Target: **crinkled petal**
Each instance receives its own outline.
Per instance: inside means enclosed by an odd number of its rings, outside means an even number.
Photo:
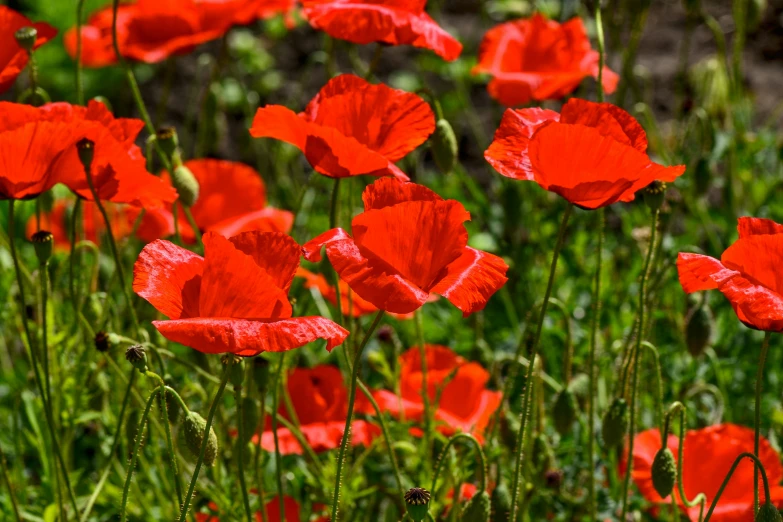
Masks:
[[[549,122],[558,122],[560,117],[558,113],[547,109],[532,108],[515,110],[511,109],[506,110],[490,146],[485,152],[485,159],[501,174],[512,179],[525,180],[533,180],[534,176],[530,162],[528,151],[530,140],[537,129]]]
[[[272,279],[276,286],[287,292],[299,266],[302,248],[295,240],[286,234],[281,232],[249,231],[230,238],[230,242],[240,251],[252,257],[256,264],[264,270]]]
[[[210,226],[206,229],[219,233],[225,237],[230,237],[235,236],[243,232],[253,231],[276,232],[289,233],[292,227],[294,220],[294,216],[292,212],[271,207],[267,207],[262,209],[250,212],[233,217],[225,219]]]
[[[778,294],[783,294],[783,271],[781,267],[783,263],[783,234],[770,234],[742,237],[724,251],[721,257],[721,263],[727,268],[740,272],[742,276],[757,285],[763,286]]]
[[[718,274],[723,271],[728,270],[718,260],[711,257],[698,254],[684,253],[679,253],[677,263],[679,279],[684,291],[690,293],[706,290],[716,289],[718,286],[712,276]]]
[[[645,131],[635,118],[621,108],[609,103],[597,103],[577,98],[572,98],[565,103],[561,109],[560,118],[560,123],[584,125],[598,129],[601,135],[611,137],[622,144],[631,146],[641,152],[646,152],[648,143]]]
[[[363,192],[362,197],[365,211],[384,208],[400,203],[411,201],[441,201],[444,199],[430,189],[420,184],[402,182],[392,178],[381,178],[367,186]]]
[[[731,303],[740,320],[749,327],[765,331],[779,332],[783,331],[783,296],[773,290],[757,284],[751,281],[738,272],[726,270],[712,277],[716,280],[719,289]]]
[[[740,217],[738,220],[738,230],[740,239],[757,235],[770,235],[783,234],[783,225],[779,224],[774,221],[769,219],[748,217]]]
[[[319,262],[322,258],[321,251],[324,246],[332,242],[347,239],[351,239],[350,235],[344,230],[340,228],[335,228],[323,233],[307,242],[302,248],[303,255],[308,261],[315,262]]]
[[[464,316],[483,309],[490,297],[506,283],[508,266],[500,257],[466,246],[461,256],[443,269],[442,275],[430,292],[441,294],[463,312]]]

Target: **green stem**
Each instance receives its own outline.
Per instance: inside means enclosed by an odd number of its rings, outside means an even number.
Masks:
[[[647,341],[643,341],[641,346],[648,349],[653,358],[653,367],[655,371],[655,399],[657,411],[657,418],[659,429],[661,428],[665,418],[663,410],[663,396],[662,377],[659,351],[653,344]]]
[[[77,104],[84,105],[83,71],[82,48],[82,37],[81,32],[83,13],[83,9],[85,0],[78,0],[76,15],[76,58],[75,79]]]
[[[167,448],[171,465],[171,471],[174,477],[174,483],[178,501],[178,505],[182,505],[182,491],[181,480],[178,468],[176,454],[173,446],[166,393],[169,387],[164,387],[160,403],[163,424],[165,429]],[[175,393],[172,395],[179,399],[179,402],[184,406],[182,399]],[[160,379],[160,384],[165,386],[164,380]],[[185,413],[188,411],[186,407],[182,407]]]
[[[329,228],[334,230],[338,225],[340,182],[340,178],[335,178],[335,180],[331,197],[329,221],[330,225]],[[338,324],[342,325],[344,320],[341,295],[339,274],[333,269],[334,277],[333,276],[336,299],[336,306],[338,314]]]
[[[423,314],[420,308],[415,314],[415,325],[418,345],[421,362],[422,384],[421,393],[423,408],[424,432],[423,440],[425,451],[424,462],[429,463],[430,458],[432,434],[431,427],[432,422],[427,373],[427,356],[424,342],[423,325]]]
[[[657,238],[658,210],[653,212],[650,240],[643,270],[639,294],[637,338],[629,363],[630,367],[629,371],[632,375],[628,452],[627,457],[628,469],[626,473],[623,487],[621,520],[625,520],[628,507],[629,491],[633,465],[634,436],[636,424],[636,402],[638,383],[638,368],[639,354],[642,344],[644,333],[646,296],[646,289]]]
[[[332,503],[330,520],[337,522],[337,518],[339,503],[339,496],[342,478],[342,470],[345,459],[345,455],[351,432],[351,427],[356,395],[356,391],[362,353],[371,336],[383,317],[384,311],[379,309],[371,325],[366,332],[363,339],[358,348],[354,357],[351,383],[349,393],[348,408],[346,416],[346,422],[341,442],[340,450],[337,462],[337,467],[334,492]]]
[[[13,511],[17,522],[21,522],[22,520],[15,492],[8,473],[5,455],[1,446],[0,449],[0,470],[8,488]]]
[[[364,80],[368,80],[373,76],[383,54],[384,44],[378,43],[377,42],[374,52],[373,56],[364,76]]]
[[[281,520],[285,520],[285,509],[282,476],[282,457],[280,451],[278,431],[278,418],[277,414],[280,404],[280,385],[282,380],[285,363],[285,352],[281,354],[275,381],[275,387],[273,395],[273,401],[272,426],[275,454],[275,465],[277,489]]]
[[[691,508],[701,503],[702,511],[706,503],[706,497],[704,493],[700,493],[696,495],[693,500],[688,500],[684,490],[683,481],[683,457],[685,429],[686,424],[685,419],[685,407],[681,402],[677,401],[672,404],[666,414],[662,439],[664,447],[668,446],[668,436],[671,416],[679,412],[680,414],[680,424],[679,441],[677,465],[677,481],[679,494],[682,501],[686,508]]]
[[[182,207],[187,220],[190,226],[193,231],[194,236],[199,247],[203,249],[202,235],[197,223],[196,222],[189,207],[188,207],[183,204]]]
[[[76,240],[79,215],[81,208],[81,198],[77,197],[72,212],[69,263],[69,284],[70,296],[74,312],[77,316],[79,312],[79,298],[76,291],[75,277],[75,266],[77,262],[77,257]]]
[[[184,522],[188,515],[190,504],[200,471],[203,464],[207,446],[209,442],[209,434],[212,427],[213,420],[223,393],[230,375],[233,364],[233,357],[229,357],[219,387],[213,400],[208,414],[202,443],[199,456],[192,476],[190,484],[183,503],[179,518],[179,522]]]
[[[527,432],[527,424],[530,411],[533,382],[532,378],[535,365],[535,361],[541,336],[548,303],[553,287],[559,255],[564,243],[568,221],[573,209],[573,204],[569,203],[564,213],[558,234],[543,302],[540,312],[534,342],[531,349],[530,362],[527,370],[520,422],[519,432],[517,438],[517,443],[511,507],[509,521],[516,522],[519,499],[519,494],[524,448]]]
[[[450,438],[444,448],[441,452],[433,479],[432,486],[430,491],[434,494],[436,490],[437,480],[442,470],[447,453],[451,446],[457,442],[464,439],[474,446],[480,463],[480,471],[479,488],[478,493],[485,492],[487,485],[487,481],[486,477],[487,473],[486,458],[482,449],[481,445],[475,437],[467,433],[458,433]],[[459,495],[455,492],[455,498]]]
[[[762,346],[757,371],[755,391],[754,439],[754,456],[759,457],[760,441],[760,427],[761,417],[760,413],[761,405],[761,394],[763,385],[764,369],[770,344],[771,332],[766,332]],[[758,474],[758,467],[754,468],[754,520],[759,507]],[[766,499],[769,501],[769,492],[767,491]]]
[[[760,469],[765,495],[767,502],[770,502],[770,494],[769,485],[765,469],[757,456],[748,452],[745,452],[738,455],[720,487],[716,495],[713,500],[705,518],[704,522],[709,522],[713,512],[720,498],[738,465],[743,458],[748,458],[753,459],[756,469]]]
[[[244,506],[248,522],[253,522],[254,518],[250,507],[249,498],[245,479],[244,458],[244,449],[246,445],[245,436],[242,396],[242,386],[235,386],[234,389],[236,397],[236,402],[238,422],[238,445],[237,458],[238,464],[240,485],[242,493]]]

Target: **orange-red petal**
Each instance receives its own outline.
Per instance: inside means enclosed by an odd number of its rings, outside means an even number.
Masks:
[[[548,122],[558,122],[560,117],[557,112],[546,109],[531,108],[517,110],[509,109],[505,111],[499,127],[490,146],[485,152],[485,159],[502,175],[513,179],[524,180],[533,180],[534,176],[528,152],[530,140],[537,129],[541,127]]]
[[[301,248],[295,240],[284,233],[276,232],[248,231],[232,237],[228,240],[240,251],[250,256],[256,264],[264,270],[272,279],[277,287],[287,292],[299,265],[301,254]]]
[[[442,295],[463,312],[465,316],[477,311],[484,309],[489,298],[507,282],[506,273],[509,267],[500,257],[466,246],[461,256],[444,268],[437,283],[432,287],[431,292]]]

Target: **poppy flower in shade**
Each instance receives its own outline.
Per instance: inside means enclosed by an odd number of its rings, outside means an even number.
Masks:
[[[199,197],[190,209],[193,217],[201,231],[214,231],[226,237],[231,237],[243,232],[256,230],[288,233],[293,225],[294,216],[291,212],[266,206],[266,188],[260,176],[253,168],[241,163],[214,159],[198,159],[185,162],[185,166],[190,169],[199,184]],[[139,237],[147,241],[174,235],[174,220],[171,206],[146,212],[138,231]],[[185,242],[195,242],[195,236],[183,212],[180,208],[178,223],[181,236]],[[166,184],[171,185],[169,173],[164,173],[161,177]]]
[[[745,217],[738,220],[739,239],[724,252],[719,260],[708,256],[680,252],[677,262],[680,283],[686,293],[714,289],[718,289],[728,299],[739,319],[748,327],[764,331],[783,332],[783,276],[780,269],[783,263],[783,226],[768,219]]]
[[[435,117],[428,103],[415,94],[391,88],[382,84],[374,85],[354,75],[345,74],[331,79],[309,103],[303,113],[297,114],[285,107],[277,105],[266,106],[257,110],[250,132],[253,137],[269,137],[289,143],[301,150],[316,171],[329,177],[338,178],[360,175],[386,176],[391,175],[407,180],[406,176],[394,163],[425,142],[435,128]]]
[[[300,508],[296,500],[288,496],[284,496],[283,500],[285,511],[285,521],[282,519],[280,511],[279,501],[276,497],[265,504],[266,518],[267,522],[301,522]],[[219,517],[208,513],[195,513],[196,522],[220,522]],[[217,512],[218,506],[213,503],[209,503],[209,509],[213,512]],[[263,518],[261,512],[256,512],[256,518],[257,522],[262,522]],[[328,522],[328,517],[316,518],[314,522]]]
[[[427,392],[432,405],[437,406],[433,416],[439,423],[438,430],[446,436],[459,432],[470,433],[480,440],[484,431],[501,402],[501,392],[487,390],[486,385],[490,377],[489,373],[477,363],[468,362],[447,347],[435,345],[425,345],[427,364]],[[374,396],[380,407],[395,414],[404,413],[406,418],[421,420],[425,408],[421,398],[423,382],[420,348],[410,348],[399,357],[401,402],[395,393],[384,390],[377,391]],[[440,394],[439,402],[434,402]]]
[[[577,206],[587,209],[594,209],[620,201],[633,201],[636,192],[654,181],[672,182],[685,171],[685,166],[666,167],[651,161],[647,154],[647,137],[641,126],[630,114],[616,106],[606,103],[596,103],[580,99],[571,99],[564,104],[560,113],[540,108],[506,110],[493,142],[485,152],[485,159],[501,174],[512,179],[534,181],[545,189],[556,193]]]
[[[426,187],[389,178],[382,178],[366,188],[363,197],[365,211],[352,219],[353,238],[345,230],[338,228],[325,232],[303,246],[305,257],[311,261],[321,260],[321,247],[325,245],[330,262],[341,278],[355,293],[381,310],[404,315],[417,310],[435,294],[445,297],[466,315],[483,309],[489,298],[508,280],[505,276],[508,267],[501,258],[467,246],[468,235],[463,222],[470,220],[470,213],[456,200],[445,200]]]
[[[6,6],[0,5],[0,93],[7,91],[27,65],[29,58],[27,51],[20,46],[15,37],[16,31],[24,27],[34,27],[37,31],[37,38],[33,48],[36,49],[50,40],[57,34],[57,30],[48,24],[43,22],[32,23],[28,18]]]
[[[290,236],[275,232],[246,232],[229,239],[209,231],[203,238],[205,254],[204,258],[164,240],[157,240],[145,246],[135,264],[133,290],[170,320],[152,322],[160,333],[170,340],[206,353],[232,353],[242,356],[251,356],[266,351],[281,352],[302,346],[319,338],[327,341],[327,351],[342,343],[349,333],[342,327],[322,317],[293,317],[287,294],[299,263],[301,248]]]
[[[57,200],[50,212],[41,213],[40,229],[35,215],[30,218],[26,225],[27,238],[39,230],[46,230],[52,233],[54,238],[54,246],[57,251],[70,250],[70,231],[73,207],[63,200]],[[86,239],[95,243],[99,243],[99,238],[105,231],[104,219],[95,203],[85,200],[80,211],[81,222],[80,226]],[[105,209],[112,224],[112,231],[115,238],[121,238],[130,235],[132,229],[125,216],[124,209],[113,205],[106,205]]]
[[[24,199],[34,197],[61,182],[82,198],[93,199],[75,143],[85,138],[94,142],[94,158],[92,164],[92,175],[96,190],[101,200],[130,204],[151,209],[176,199],[176,191],[158,178],[147,172],[145,159],[135,140],[143,125],[140,120],[115,118],[101,102],[91,101],[86,108],[62,102],[37,107],[0,101],[0,199]]]
[[[491,29],[485,34],[479,49],[478,63],[472,73],[488,73],[493,77],[488,86],[490,95],[506,106],[522,105],[532,100],[559,99],[574,91],[585,77],[591,76],[597,78],[599,70],[599,53],[592,49],[582,19],[575,18],[561,24],[556,21],[548,20],[539,13],[530,18],[517,20],[501,24]],[[604,66],[602,81],[604,92],[613,93],[619,80],[619,76]]]
[[[314,451],[320,452],[338,448],[343,435],[348,408],[348,392],[339,369],[332,366],[322,365],[311,369],[297,368],[289,375],[287,386],[302,434]],[[363,420],[354,420],[351,427],[352,445],[367,445],[381,433],[379,427]],[[295,436],[286,428],[279,427],[277,433],[281,454],[303,454],[303,449]],[[260,438],[260,444],[263,449],[270,452],[274,452],[274,433],[271,427],[271,419],[267,418],[265,429]],[[357,398],[357,412],[368,412],[370,407],[369,402],[362,396]],[[278,412],[287,419],[290,418],[287,408],[282,404]],[[253,437],[255,443],[259,444],[259,435]]]
[[[313,28],[323,31],[335,38],[359,44],[377,42],[393,45],[410,45],[431,50],[447,61],[457,60],[463,48],[460,42],[446,32],[425,12],[426,0],[303,0],[304,14]]]
[[[723,424],[695,430],[687,431],[684,438],[682,480],[683,489],[689,500],[699,493],[705,493],[708,507],[715,497],[724,479],[738,455],[743,452],[754,452],[754,430],[733,424]],[[753,519],[754,499],[754,466],[752,460],[744,459],[737,468],[719,500],[711,520],[718,522],[745,522]],[[632,476],[641,493],[649,502],[670,505],[671,499],[662,499],[656,492],[652,481],[651,470],[655,455],[662,445],[659,429],[652,429],[636,434],[633,454],[634,464]],[[779,456],[766,439],[761,437],[759,457],[766,471],[770,486],[771,502],[778,507],[783,506],[783,488],[779,485],[783,477],[783,470]],[[677,487],[673,493],[679,506],[692,522],[699,521],[699,506],[686,509]],[[668,446],[677,459],[679,443],[678,437],[669,435]],[[764,502],[764,489],[759,485],[760,494]],[[625,462],[621,462],[621,474],[625,473]]]

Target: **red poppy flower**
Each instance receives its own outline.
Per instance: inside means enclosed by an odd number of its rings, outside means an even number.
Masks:
[[[296,4],[296,0],[196,0],[199,8],[206,9],[214,9],[217,14],[230,10],[232,18],[232,23],[236,25],[246,25],[258,20],[271,18],[280,14],[289,14],[294,8]]]
[[[768,219],[744,217],[738,221],[739,239],[724,252],[719,260],[700,254],[680,253],[677,262],[680,282],[686,293],[714,289],[720,290],[730,302],[739,319],[748,327],[760,330],[778,332],[783,332],[783,279],[780,268],[783,263],[783,226]]]
[[[199,197],[190,210],[195,221],[201,231],[214,231],[226,237],[231,237],[247,231],[263,231],[288,233],[293,225],[294,216],[291,212],[266,206],[266,190],[260,175],[252,168],[241,163],[214,159],[199,159],[185,162],[185,166],[189,168],[199,184]],[[171,206],[146,212],[138,231],[139,237],[146,241],[174,236],[174,221]],[[195,242],[195,237],[183,211],[180,209],[178,224],[181,237],[187,242]],[[170,177],[165,171],[161,177],[165,183],[170,185]]]
[[[380,42],[391,45],[410,45],[431,50],[447,61],[457,60],[462,50],[462,44],[446,32],[424,11],[426,0],[303,0],[304,13],[311,26],[326,33],[335,38],[361,44]]]
[[[306,258],[311,261],[321,260],[321,246],[326,245],[326,252],[335,270],[355,293],[381,310],[401,314],[413,312],[429,300],[432,294],[438,294],[446,298],[466,315],[483,309],[489,298],[508,280],[505,276],[508,267],[501,258],[467,246],[468,235],[463,223],[471,217],[459,201],[445,200],[426,187],[389,178],[382,178],[366,188],[363,194],[365,211],[352,220],[353,237],[340,228],[328,231],[305,244],[303,248]]]
[[[16,31],[24,27],[33,26],[37,31],[37,38],[33,48],[36,49],[50,40],[57,34],[57,29],[44,22],[32,22],[23,15],[6,6],[0,5],[0,93],[7,91],[12,85],[17,77],[25,68],[29,59],[27,51],[20,47],[15,37]]]
[[[147,63],[157,63],[171,56],[189,53],[199,45],[222,36],[232,25],[234,12],[228,2],[220,9],[204,5],[197,0],[139,0],[135,3],[119,6],[117,20],[117,34],[120,53],[126,58]],[[95,12],[82,27],[82,62],[89,67],[100,67],[117,63],[113,47],[112,32],[112,5]],[[66,33],[64,40],[65,48],[73,58],[76,54],[76,35],[74,27]]]
[[[319,338],[327,340],[327,351],[342,343],[349,333],[342,327],[322,317],[293,317],[287,294],[299,263],[301,248],[291,237],[275,232],[247,232],[228,239],[214,232],[209,232],[203,237],[205,253],[202,257],[164,240],[155,240],[143,249],[134,267],[133,290],[171,320],[152,322],[165,338],[206,353],[232,353],[242,356],[251,356],[266,351],[282,352],[302,346]]]
[[[688,499],[692,499],[699,493],[705,493],[709,507],[737,456],[743,452],[753,452],[754,442],[754,430],[733,424],[724,424],[686,432],[684,439],[682,481],[684,491]],[[752,460],[744,459],[738,466],[719,501],[711,519],[715,522],[745,522],[753,519],[754,495],[753,481],[754,467]],[[670,505],[671,499],[661,499],[652,484],[651,469],[655,455],[661,447],[661,438],[659,429],[651,429],[636,435],[633,454],[634,464],[632,476],[641,493],[649,502]],[[783,488],[779,485],[783,477],[783,469],[779,456],[766,439],[761,437],[759,457],[765,469],[770,485],[771,501],[778,507],[783,506]],[[675,500],[692,522],[699,521],[699,507],[686,508],[675,487]],[[668,446],[677,459],[679,442],[677,436],[669,435]],[[621,466],[621,473],[625,474],[625,462]],[[763,501],[764,491],[760,484],[760,493]]]
[[[447,347],[435,345],[426,345],[427,371],[427,391],[432,405],[437,405],[433,416],[439,422],[438,431],[448,436],[460,431],[472,434],[481,440],[482,434],[501,402],[501,393],[485,389],[490,377],[489,373],[476,363],[466,361]],[[421,397],[423,381],[420,351],[418,347],[407,350],[400,357],[401,402],[395,393],[384,390],[377,391],[374,395],[380,407],[395,414],[405,413],[406,418],[421,419],[424,409]],[[440,392],[440,402],[434,403]]]
[[[58,200],[54,205],[51,212],[42,213],[39,229],[36,216],[31,216],[26,225],[27,238],[39,230],[46,230],[53,234],[55,250],[61,251],[70,250],[70,236],[72,213],[73,207],[63,200]],[[81,223],[80,227],[86,239],[95,243],[99,243],[99,238],[105,231],[105,225],[104,220],[97,206],[92,201],[84,201],[80,211]],[[105,207],[112,225],[112,230],[116,239],[128,236],[132,232],[122,208],[110,204]]]
[[[394,163],[425,142],[435,127],[435,118],[430,106],[417,95],[388,87],[382,84],[375,85],[353,75],[346,74],[334,78],[328,82],[299,116],[286,107],[276,105],[266,106],[257,111],[250,132],[253,137],[270,137],[292,144],[301,150],[315,170],[327,176],[337,178],[366,174],[377,176],[391,175],[407,180],[406,176]]]
[[[547,19],[539,13],[528,19],[521,19],[501,24],[489,30],[482,40],[479,51],[478,63],[472,73],[489,73],[493,78],[487,87],[491,96],[507,106],[522,105],[533,99],[538,100],[559,99],[574,91],[585,77],[592,76],[597,78],[599,70],[599,53],[592,49],[582,20],[576,17],[563,24]],[[605,66],[602,80],[604,92],[613,93],[619,80],[619,76]]]
[[[276,497],[265,504],[266,518],[267,522],[301,522],[300,508],[298,503],[292,497],[284,496],[283,501],[285,509],[285,521],[282,519],[279,505],[279,501]],[[204,513],[195,513],[196,522],[220,522],[219,516]],[[210,503],[209,507],[211,511],[216,512],[218,507],[215,503]],[[257,522],[262,522],[263,518],[261,513],[257,511],[256,516]],[[324,522],[328,521],[328,517],[320,517],[313,522]]]
[[[319,452],[330,450],[339,447],[344,431],[348,405],[348,392],[339,369],[332,366],[322,365],[311,369],[297,368],[289,375],[288,389],[302,434],[314,451]],[[367,445],[381,433],[379,427],[362,420],[354,420],[351,427],[352,445]],[[303,450],[296,437],[286,428],[279,427],[277,431],[280,450],[281,454],[302,454]],[[270,452],[274,451],[274,433],[271,427],[271,419],[267,418],[266,427],[260,438],[260,444],[263,449]],[[357,397],[357,411],[368,412],[369,402],[363,397]],[[287,408],[282,403],[278,412],[286,418],[290,418]],[[257,434],[252,440],[259,444],[259,438]]]
[[[620,201],[628,202],[634,199],[635,192],[655,181],[672,182],[684,172],[685,166],[665,167],[651,161],[647,154],[647,137],[640,124],[626,111],[607,103],[595,103],[580,99],[570,99],[562,108],[561,113],[539,108],[506,110],[493,142],[485,153],[485,158],[500,174],[513,179],[534,181],[545,189],[556,193],[577,206],[588,209],[598,208]]]
[[[101,200],[152,208],[177,199],[176,191],[146,171],[146,163],[139,147],[135,145],[135,138],[143,126],[141,120],[114,118],[104,105],[92,100],[86,108],[65,103],[53,103],[37,108],[28,105],[0,102],[0,199],[24,199],[34,197],[62,182],[84,199],[92,199],[85,172],[77,152],[76,143],[84,137],[94,141],[94,157],[92,165],[92,174],[96,190]]]

